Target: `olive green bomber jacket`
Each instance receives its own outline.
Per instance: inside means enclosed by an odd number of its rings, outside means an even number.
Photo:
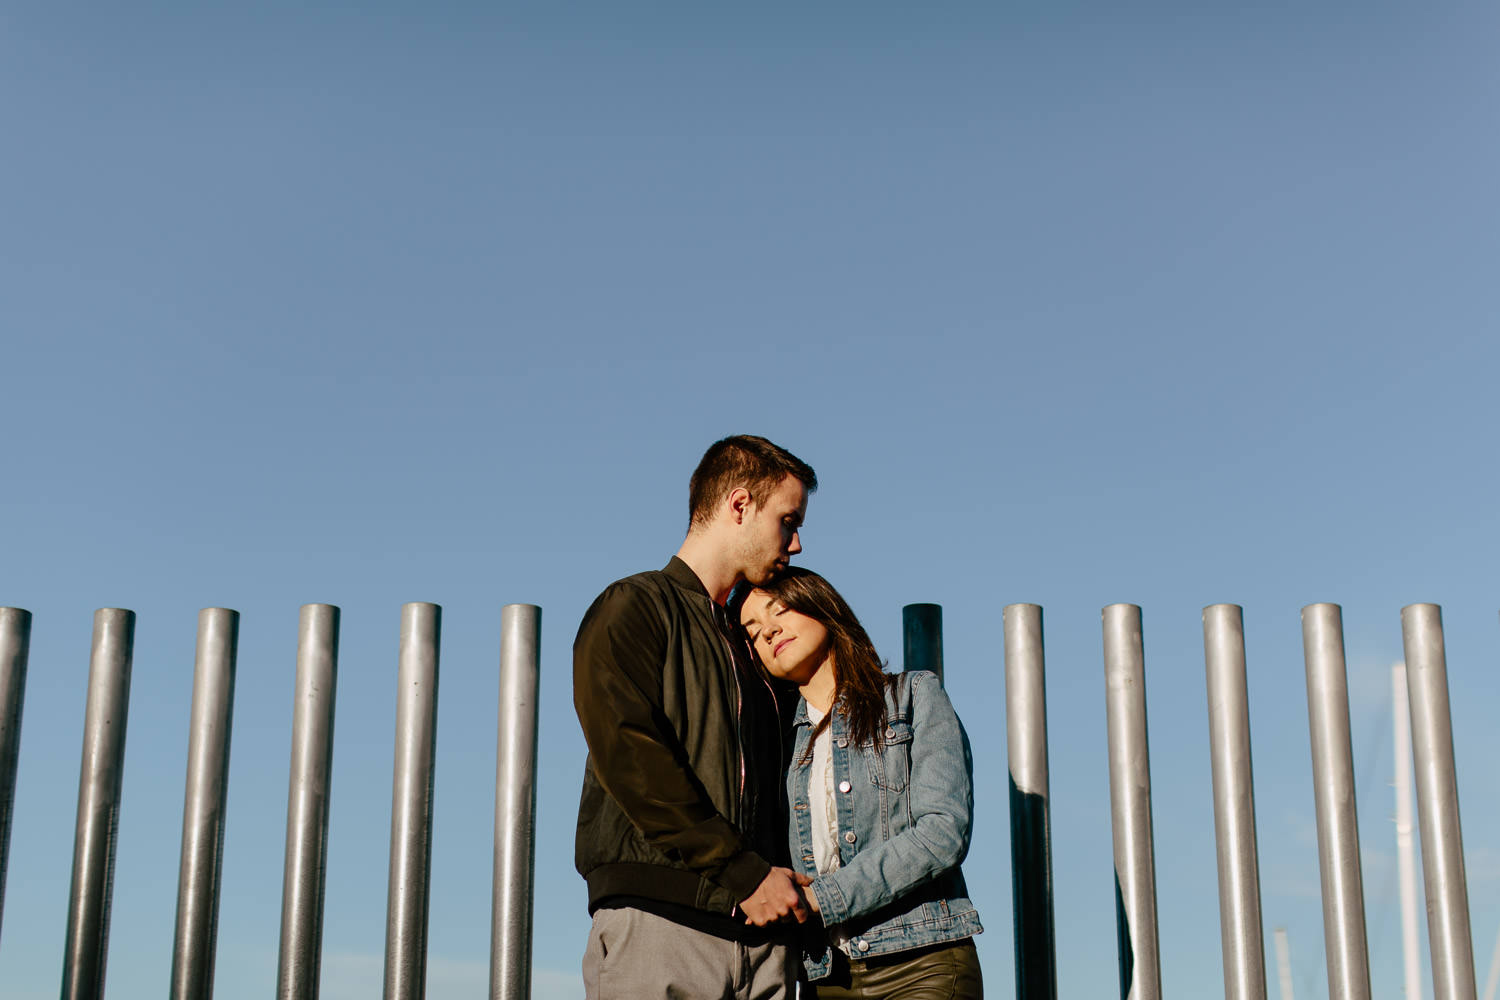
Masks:
[[[628,577],[607,587],[585,615],[574,644],[574,703],[588,746],[575,845],[575,864],[588,883],[590,911],[610,897],[635,897],[727,916],[756,889],[773,864],[786,864],[782,745],[775,695],[738,640],[731,637],[723,614],[690,567],[675,556],[663,570]]]

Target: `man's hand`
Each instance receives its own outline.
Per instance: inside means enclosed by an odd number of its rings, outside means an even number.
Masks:
[[[806,879],[786,868],[772,867],[753,894],[740,903],[747,923],[756,926],[766,926],[792,918],[801,924],[809,918],[799,884]]]

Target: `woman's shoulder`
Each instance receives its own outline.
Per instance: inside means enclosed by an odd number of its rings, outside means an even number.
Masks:
[[[942,682],[934,672],[925,670],[908,670],[889,675],[888,689],[897,697],[904,699],[942,691]]]
[[[898,715],[908,715],[913,704],[931,699],[935,693],[937,697],[944,698],[941,682],[935,673],[925,670],[911,670],[887,675],[886,698],[888,711]]]
[[[917,670],[894,675],[887,689],[888,710],[894,715],[914,720],[918,716],[931,716],[935,711],[940,715],[957,714],[940,678],[933,671]]]

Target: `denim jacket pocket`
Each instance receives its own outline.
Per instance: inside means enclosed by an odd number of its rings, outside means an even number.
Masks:
[[[909,783],[911,767],[910,752],[913,735],[910,721],[899,718],[890,720],[883,732],[878,735],[875,744],[860,748],[872,784],[892,792],[903,792]]]

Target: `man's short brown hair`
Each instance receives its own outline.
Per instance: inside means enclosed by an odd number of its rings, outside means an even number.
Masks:
[[[709,447],[692,475],[690,482],[690,527],[708,523],[717,504],[736,488],[744,487],[757,504],[763,503],[789,475],[799,480],[811,494],[817,487],[816,474],[810,465],[763,437],[748,435],[736,435],[722,439]]]

